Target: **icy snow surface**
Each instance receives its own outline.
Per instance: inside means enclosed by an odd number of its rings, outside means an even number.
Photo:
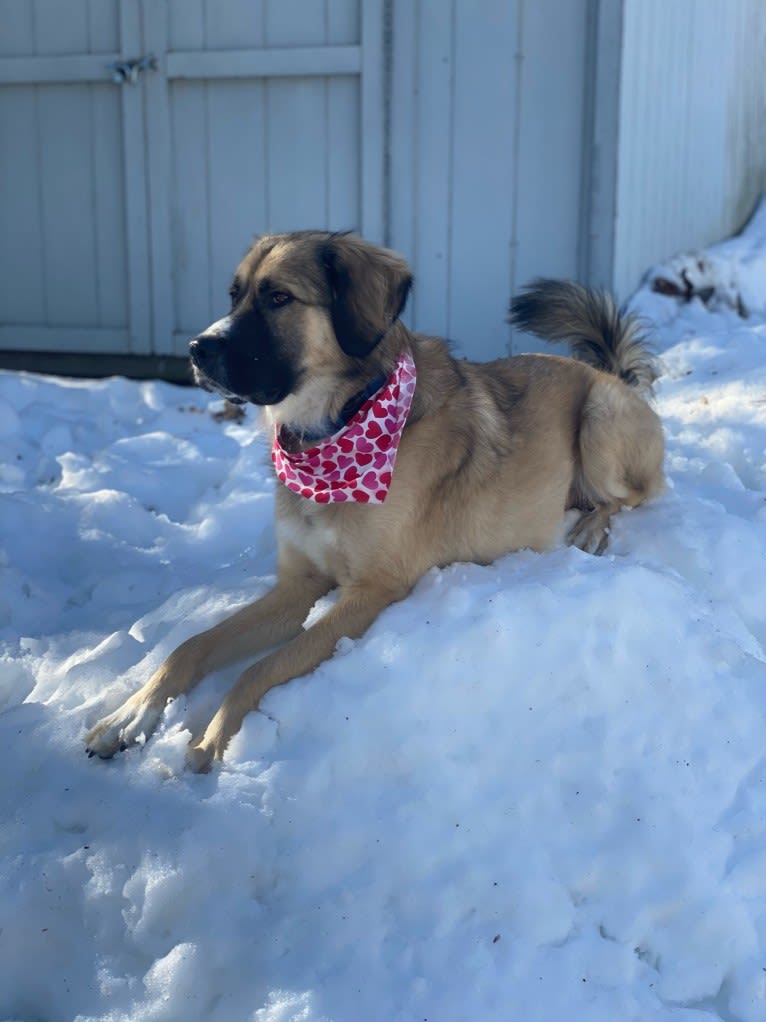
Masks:
[[[79,382],[9,373],[0,375],[0,710],[0,1018],[36,1022],[119,1020],[299,1022],[765,1022],[766,1007],[766,210],[742,236],[687,260],[686,282],[705,267],[704,302],[657,295],[647,283],[633,304],[652,321],[664,368],[656,400],[667,430],[669,490],[652,505],[617,517],[608,555],[597,559],[571,549],[509,555],[489,568],[461,564],[426,575],[409,599],[385,612],[362,640],[347,643],[314,674],[270,693],[233,743],[224,764],[206,777],[183,772],[188,733],[210,714],[236,669],[212,677],[185,705],[171,704],[155,738],[109,763],[85,758],[84,728],[134,690],[179,641],[267,590],[274,578],[273,489],[266,448],[251,409],[243,423],[213,421],[205,395],[159,383]],[[682,279],[683,259],[659,270]]]

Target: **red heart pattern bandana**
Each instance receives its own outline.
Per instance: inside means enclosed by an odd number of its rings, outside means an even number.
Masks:
[[[292,491],[319,504],[349,502],[380,504],[385,501],[390,485],[399,445],[415,391],[416,381],[415,363],[407,352],[400,356],[393,372],[379,390],[366,401],[340,431],[307,450],[296,453],[286,452],[280,442],[280,425],[276,424],[271,456],[278,479]]]

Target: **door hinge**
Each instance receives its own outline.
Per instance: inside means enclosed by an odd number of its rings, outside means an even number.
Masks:
[[[133,85],[137,83],[140,75],[146,71],[155,71],[159,68],[157,58],[153,55],[146,55],[136,59],[114,62],[107,65],[107,69],[111,72],[112,80],[115,84],[128,84]]]

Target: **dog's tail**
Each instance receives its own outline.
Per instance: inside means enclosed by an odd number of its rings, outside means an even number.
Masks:
[[[658,374],[655,361],[642,334],[637,320],[619,309],[612,297],[605,292],[592,290],[574,282],[540,278],[532,282],[511,302],[509,323],[550,342],[567,341],[574,357],[600,370],[616,375],[628,385],[649,397]]]

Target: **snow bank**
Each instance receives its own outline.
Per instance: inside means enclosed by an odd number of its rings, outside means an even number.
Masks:
[[[656,322],[663,369],[657,401],[667,429],[669,490],[655,504],[618,516],[607,556],[597,559],[572,549],[512,555],[487,568],[461,564],[427,574],[409,599],[387,610],[362,640],[343,642],[336,656],[313,674],[270,693],[236,738],[222,767],[204,778],[183,773],[187,732],[211,712],[236,670],[213,676],[185,705],[171,704],[156,737],[113,762],[88,761],[81,746],[84,727],[125,697],[180,640],[268,589],[275,573],[271,479],[265,445],[253,423],[215,422],[203,395],[158,383],[78,382],[0,373],[0,432],[6,454],[0,470],[0,734],[6,763],[0,795],[0,1018],[21,1020],[186,1020],[267,1022],[524,1020],[528,1022],[762,1022],[766,1015],[766,323],[766,224],[762,215],[743,236],[705,254],[712,266],[725,255],[727,271],[687,301],[645,288],[635,307]]]

